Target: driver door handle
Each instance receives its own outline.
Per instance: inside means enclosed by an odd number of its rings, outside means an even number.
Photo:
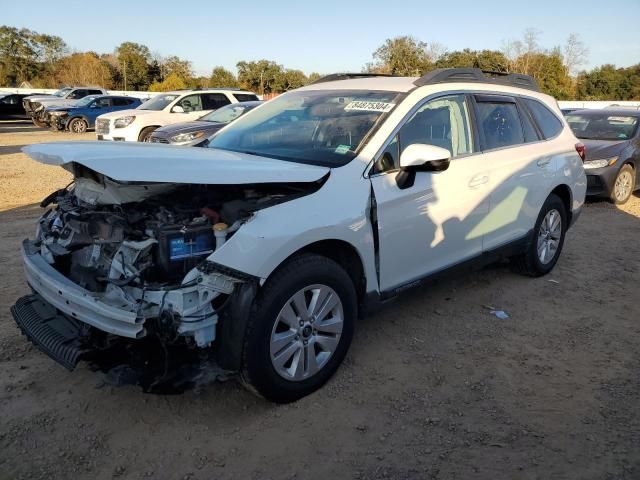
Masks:
[[[475,188],[487,183],[488,183],[489,179],[490,178],[486,175],[479,175],[472,177],[468,184],[470,188]]]

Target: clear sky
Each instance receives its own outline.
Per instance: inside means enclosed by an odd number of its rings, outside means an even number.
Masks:
[[[452,50],[468,47],[474,49],[499,49],[506,40],[521,37],[524,30],[531,27],[541,31],[540,42],[545,49],[563,44],[570,32],[578,33],[589,49],[588,68],[605,63],[626,66],[640,62],[640,0],[553,0],[520,1],[418,0],[327,0],[298,2],[278,0],[207,1],[119,0],[104,1],[0,0],[0,23],[61,36],[73,50],[111,52],[122,41],[138,42],[163,55],[176,55],[192,61],[196,73],[207,76],[216,64],[234,70],[237,61],[265,58],[307,72],[359,71],[371,58],[371,54],[387,37],[411,35],[426,42],[437,42]]]

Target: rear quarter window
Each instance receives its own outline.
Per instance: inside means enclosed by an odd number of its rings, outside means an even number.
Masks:
[[[240,102],[257,101],[260,99],[255,95],[251,94],[233,94],[233,95],[239,103]]]
[[[525,104],[526,104],[545,139],[553,138],[560,133],[563,127],[562,123],[555,114],[550,111],[545,105],[538,101],[530,99],[524,99]]]

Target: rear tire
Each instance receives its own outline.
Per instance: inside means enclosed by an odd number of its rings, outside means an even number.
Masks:
[[[512,267],[519,273],[535,277],[541,276],[550,272],[556,264],[562,250],[568,225],[568,218],[565,205],[557,195],[551,193],[544,203],[534,227],[530,241],[526,251],[522,254],[511,258]]]
[[[354,324],[357,314],[357,294],[349,275],[334,261],[316,254],[302,254],[290,260],[272,275],[261,292],[253,308],[244,338],[242,376],[243,383],[253,392],[271,401],[285,403],[297,400],[319,389],[335,372],[343,361],[352,339]]]
[[[87,123],[84,119],[80,118],[73,118],[69,123],[68,130],[73,133],[80,134],[84,133],[86,132],[88,128],[88,124]]]
[[[625,204],[631,196],[635,187],[635,172],[632,166],[625,163],[619,171],[616,177],[611,195],[610,197],[612,202],[618,205]]]
[[[157,128],[158,127],[146,127],[140,133],[138,141],[141,142],[150,142],[150,138],[152,134]]]

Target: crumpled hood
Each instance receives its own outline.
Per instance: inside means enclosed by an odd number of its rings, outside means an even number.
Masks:
[[[225,126],[225,124],[205,121],[192,121],[190,122],[182,122],[161,127],[154,131],[154,134],[160,134],[164,137],[170,137],[179,134],[200,131],[210,132],[213,133]]]
[[[42,163],[62,166],[69,170],[73,170],[73,164],[79,164],[117,181],[127,182],[210,184],[246,184],[296,182],[311,182],[319,180],[329,172],[330,168],[284,161],[265,157],[209,148],[185,148],[178,146],[138,143],[128,143],[92,141],[88,142],[63,142],[36,144],[23,147],[22,151],[32,158]]]
[[[609,158],[621,154],[624,149],[628,146],[630,142],[629,140],[620,141],[592,140],[584,139],[580,141],[586,146],[586,160],[593,160]]]

